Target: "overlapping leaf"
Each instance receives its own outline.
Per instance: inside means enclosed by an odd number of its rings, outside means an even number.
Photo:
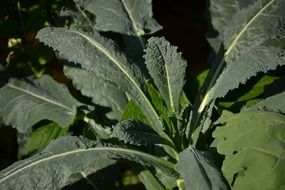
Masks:
[[[285,92],[278,94],[267,98],[253,106],[243,110],[243,112],[248,111],[252,111],[263,110],[275,112],[280,113],[278,112],[285,114]]]
[[[285,167],[285,151],[284,147],[285,131],[285,119],[284,115],[277,113],[262,111],[248,111],[227,117],[221,122],[225,124],[224,126],[217,128],[213,135],[220,140],[217,148],[219,153],[225,155],[225,159],[222,168],[223,173],[234,190],[253,189],[282,189],[285,185],[284,181],[285,181],[284,171]]]
[[[115,46],[110,40],[102,37],[97,33],[89,34],[74,30],[69,30],[62,28],[45,28],[38,32],[37,38],[38,38],[47,45],[51,46],[56,50],[60,52],[61,56],[69,61],[80,64],[82,68],[92,72],[96,76],[104,81],[108,81],[114,84],[119,89],[129,94],[142,108],[152,124],[152,127],[160,134],[167,138],[163,131],[161,122],[158,115],[141,88],[140,76],[139,72],[135,68],[130,66],[126,58]]]
[[[80,5],[96,16],[96,20],[95,29],[102,31],[112,31],[124,34],[131,35],[141,36],[145,34],[153,33],[162,28],[157,23],[152,17],[152,0],[91,0],[93,1],[87,0],[80,0]]]
[[[12,189],[19,190],[42,189],[49,190],[62,188],[66,183],[70,175],[81,171],[91,164],[100,159],[113,158],[122,158],[131,160],[143,164],[141,165],[151,166],[153,165],[162,168],[166,172],[172,172],[174,167],[172,163],[151,155],[139,151],[106,145],[103,146],[93,141],[76,137],[63,137],[50,143],[48,147],[39,154],[24,160],[18,162],[5,169],[0,172],[0,183],[1,189]]]
[[[19,154],[24,156],[39,150],[41,150],[47,146],[49,142],[59,137],[67,135],[69,127],[65,127],[63,128],[59,127],[56,123],[50,123],[46,125],[39,128],[32,132],[32,134],[28,137],[26,141],[21,148],[20,146],[19,149]]]
[[[32,81],[23,81],[16,79],[11,79],[5,86],[0,89],[0,113],[2,119],[6,125],[11,125],[21,132],[25,132],[27,128],[31,127],[38,122],[45,119],[53,121],[64,127],[70,124],[75,117],[76,113],[76,107],[80,105],[70,94],[67,88],[63,85],[56,82],[51,78],[47,76],[43,76],[42,78]]]
[[[181,54],[177,53],[177,47],[171,46],[169,42],[168,42],[163,38],[152,38],[148,40],[145,58],[146,59],[146,63],[148,70],[161,94],[162,95],[170,110],[175,113],[179,113],[179,101],[182,91],[184,85],[184,81],[186,66],[186,61],[182,60]]]
[[[200,111],[212,100],[216,98],[223,97],[231,90],[237,88],[240,84],[244,84],[248,79],[260,72],[265,72],[276,69],[279,66],[285,64],[285,56],[284,43],[281,39],[285,37],[285,14],[284,10],[285,6],[285,1],[281,0],[258,0],[246,8],[239,11],[233,16],[229,24],[226,28],[224,34],[224,43],[226,51],[225,54],[225,60],[227,63],[226,67],[217,80],[214,86],[207,94],[200,108]],[[271,42],[275,40],[275,44]]]
[[[176,168],[184,179],[186,190],[201,190],[199,189],[208,190],[226,190],[228,189],[227,185],[224,181],[223,177],[214,164],[210,154],[207,152],[188,148],[179,154],[179,160],[177,164]]]
[[[92,97],[92,102],[99,105],[111,108],[113,110],[106,115],[112,119],[118,119],[122,114],[125,107],[127,103],[127,98],[124,92],[116,87],[116,85],[104,79],[99,77],[91,71],[86,70],[82,68],[75,67],[65,66],[64,71],[68,78],[71,78],[74,86],[81,91],[82,94],[88,97]]]
[[[219,37],[221,41],[224,37],[224,31],[226,27],[227,26],[231,24],[230,21],[233,15],[243,9],[252,4],[255,0],[234,0],[230,1],[226,0],[211,0],[210,2],[210,6],[211,22],[215,30],[219,31]]]
[[[152,129],[148,126],[141,122],[137,120],[126,120],[128,121],[123,121],[114,126],[112,136],[113,137],[117,138],[125,143],[128,143],[139,146],[144,145],[144,146],[158,144],[164,144],[167,142],[162,138]]]

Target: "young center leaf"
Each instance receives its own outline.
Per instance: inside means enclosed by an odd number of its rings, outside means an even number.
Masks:
[[[285,55],[284,44],[281,39],[279,42],[278,39],[285,38],[285,14],[284,10],[285,6],[285,1],[281,0],[259,0],[237,12],[232,18],[229,25],[225,28],[223,41],[226,51],[224,57],[227,64],[225,68],[210,91],[208,91],[200,107],[199,111],[201,112],[210,101],[224,96],[231,90],[237,88],[240,84],[244,84],[246,81],[260,72],[266,73],[265,72],[276,69],[277,67],[285,64]]]
[[[185,72],[187,64],[185,60],[183,60],[180,53],[177,53],[177,47],[171,46],[169,42],[168,42],[163,38],[149,38],[145,56],[146,63],[148,70],[156,85],[168,106],[169,109],[174,113],[179,113],[179,101],[183,88],[184,84]]]
[[[140,75],[138,70],[131,66],[124,55],[118,50],[113,42],[101,36],[97,33],[88,34],[80,31],[64,29],[65,28],[44,28],[38,32],[37,37],[41,41],[57,50],[63,58],[71,62],[79,63],[81,67],[92,72],[92,74],[96,75],[103,80],[109,81],[117,86],[117,88],[125,92],[140,105],[149,119],[152,125],[151,126],[161,135],[166,138],[168,138],[166,134],[164,133],[161,121],[156,111],[142,89],[142,84]]]
[[[161,29],[161,26],[153,19],[152,14],[152,0],[92,0],[94,1],[86,0],[80,0],[79,3],[83,8],[95,15],[96,21],[95,28],[100,31],[111,31],[129,35],[141,36],[147,34],[153,33]]]
[[[54,81],[51,77],[47,76],[43,76],[42,78],[34,80],[27,80],[25,81],[16,79],[12,79],[4,86],[0,90],[0,115],[3,121],[7,125],[11,125],[19,131],[24,132],[38,122],[45,119],[50,120],[55,122],[59,125],[63,127],[68,126],[72,122],[75,117],[76,113],[76,108],[81,104],[71,96],[68,90],[65,86]]]
[[[158,167],[167,173],[170,172],[170,173],[174,172],[174,164],[168,161],[161,159],[158,157],[135,150],[123,148],[106,144],[101,144],[97,142],[81,138],[68,136],[70,137],[63,137],[56,140],[49,144],[47,148],[40,153],[25,160],[19,161],[0,172],[0,185],[2,189],[28,190],[33,189],[41,189],[50,190],[62,188],[66,183],[70,175],[81,172],[83,170],[88,166],[98,160],[109,158],[119,158],[128,159],[139,163],[146,166],[153,166]]]

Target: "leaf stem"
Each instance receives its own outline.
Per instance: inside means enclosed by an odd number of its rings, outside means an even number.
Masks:
[[[198,126],[201,119],[202,114],[205,108],[206,108],[210,101],[211,91],[212,86],[214,85],[225,64],[224,57],[224,48],[222,44],[217,54],[214,62],[213,65],[214,68],[210,70],[210,71],[204,84],[203,85],[202,89],[199,91],[194,103],[192,112],[189,119],[186,129],[186,137],[187,137],[189,142],[190,142],[191,136],[194,131]],[[200,98],[203,97],[202,99]]]

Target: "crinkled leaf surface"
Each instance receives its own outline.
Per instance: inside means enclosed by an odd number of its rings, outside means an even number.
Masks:
[[[127,103],[127,99],[125,94],[122,90],[118,89],[116,85],[109,81],[99,77],[91,71],[76,67],[64,66],[64,72],[68,78],[72,79],[73,84],[76,88],[80,90],[82,94],[88,97],[92,97],[92,102],[99,105],[111,108],[113,110],[106,115],[112,119],[119,119],[121,116],[125,107]]]
[[[88,166],[98,160],[109,158],[122,158],[131,160],[139,163],[143,165],[161,167],[166,172],[174,172],[174,166],[172,163],[154,156],[135,150],[116,147],[105,144],[104,146],[93,141],[76,137],[63,137],[56,140],[49,144],[48,147],[39,154],[25,160],[19,161],[0,172],[0,183],[1,189],[13,189],[17,190],[19,189],[24,190],[37,189],[50,190],[63,188],[71,174],[79,173]]]
[[[253,106],[247,109],[242,110],[244,111],[252,111],[263,110],[276,112],[280,112],[284,114],[285,114],[285,92],[278,94],[267,98]]]
[[[174,113],[179,113],[179,100],[183,89],[184,83],[185,74],[186,66],[186,61],[181,58],[181,53],[177,53],[177,47],[171,46],[169,42],[164,39],[166,38],[149,38],[145,56],[146,63],[148,70],[156,85],[168,106]]]
[[[76,113],[76,107],[80,105],[70,94],[68,90],[65,86],[54,81],[51,77],[47,76],[43,76],[42,78],[32,81],[24,81],[16,79],[11,79],[5,86],[0,89],[0,111],[1,117],[5,124],[12,126],[21,132],[25,132],[27,128],[31,127],[38,122],[45,119],[53,121],[64,127],[70,124],[75,117]]]
[[[248,79],[254,76],[259,72],[265,72],[276,69],[279,66],[285,64],[285,55],[284,44],[281,40],[277,43],[270,43],[270,41],[278,39],[285,37],[285,14],[284,10],[285,6],[285,1],[281,0],[258,0],[246,8],[239,11],[234,15],[225,30],[224,43],[226,51],[225,54],[225,60],[227,64],[224,70],[221,74],[212,88],[207,94],[201,107],[200,111],[204,108],[207,103],[216,98],[223,97],[231,90],[237,88],[240,84],[244,84]]]
[[[92,13],[96,16],[96,20],[95,29],[102,31],[112,31],[124,34],[140,36],[146,34],[153,33],[162,28],[152,17],[152,0],[91,0],[81,0],[80,3],[85,9]]]
[[[37,37],[38,38],[47,45],[51,46],[61,54],[61,56],[69,61],[80,64],[82,68],[91,71],[96,75],[103,80],[107,80],[117,86],[117,88],[129,94],[144,111],[150,120],[152,126],[158,133],[166,138],[168,138],[166,134],[162,130],[162,124],[157,113],[144,93],[141,87],[140,74],[135,68],[130,66],[126,58],[116,47],[112,41],[102,37],[96,32],[89,34],[79,31],[73,30],[69,30],[62,28],[44,28],[38,32]]]
[[[200,151],[196,149],[188,148],[179,154],[179,158],[178,162],[176,166],[177,171],[180,173],[184,180],[186,190],[224,190],[228,189],[228,188],[221,174],[214,164],[212,159],[210,153],[205,151]]]
[[[149,145],[160,144],[164,144],[167,142],[162,138],[151,128],[145,124],[137,120],[127,120],[125,121],[119,122],[115,127],[114,125],[112,136],[113,137],[117,138],[125,143],[128,143],[139,146],[144,145],[144,146]]]
[[[253,111],[251,112],[245,112],[233,115],[232,117],[228,117],[223,121],[225,125],[216,129],[214,133],[214,137],[220,140],[217,149],[219,153],[225,155],[225,159],[222,168],[223,173],[234,190],[255,189],[284,189],[285,185],[285,177],[284,173],[285,169],[285,116],[277,113],[261,111]]]
[[[210,2],[210,6],[211,22],[215,30],[217,30],[219,33],[219,38],[222,39],[223,39],[224,33],[224,29],[225,29],[227,25],[231,24],[230,21],[233,15],[242,9],[245,8],[254,2],[256,0],[234,0],[230,1],[226,0],[211,0]]]

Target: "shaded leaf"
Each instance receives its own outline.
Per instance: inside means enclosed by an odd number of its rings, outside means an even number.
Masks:
[[[219,39],[222,41],[224,37],[224,31],[227,26],[231,24],[230,22],[232,18],[232,16],[236,13],[252,4],[255,0],[234,0],[230,1],[226,0],[211,0],[210,2],[210,6],[211,22],[215,30],[219,31]]]
[[[120,167],[116,160],[107,159],[103,159],[97,161],[78,173],[74,174],[70,176],[67,182],[67,185],[62,188],[62,190],[75,190],[80,189],[89,190],[111,189],[115,189],[115,183],[118,179],[120,175]],[[103,176],[108,176],[108,178],[102,177]]]
[[[43,126],[39,128],[32,132],[32,134],[28,137],[26,142],[20,150],[19,149],[20,155],[26,155],[35,151],[40,150],[46,147],[46,146],[50,141],[58,138],[67,134],[69,127],[65,127],[63,128],[59,127],[56,123],[50,123],[50,124]]]
[[[158,144],[164,144],[167,142],[162,138],[151,128],[145,124],[137,120],[126,120],[128,121],[123,121],[118,123],[117,125],[113,127],[113,130],[112,137],[118,138],[119,140],[125,142],[123,143],[128,143],[139,146],[144,145],[144,146]]]
[[[112,109],[110,113],[107,114],[107,117],[114,119],[118,119],[120,118],[127,103],[127,98],[125,94],[122,90],[118,89],[117,86],[108,81],[103,79],[92,72],[81,68],[72,67],[65,65],[64,68],[64,72],[68,78],[72,79],[73,84],[76,89],[80,90],[82,94],[88,97],[91,97],[93,103],[106,107],[108,107]]]
[[[131,102],[130,100],[125,108],[124,113],[123,113],[121,118],[120,121],[131,120],[138,120],[144,123],[149,125],[150,124],[147,118],[143,112],[140,108],[135,102],[131,100]]]
[[[95,29],[102,31],[112,31],[124,34],[141,36],[145,34],[153,33],[161,29],[161,27],[152,17],[152,0],[91,0],[81,0],[80,3],[85,9],[92,13],[96,16],[96,20]]]
[[[132,169],[136,171],[134,172],[138,172],[137,176],[138,176],[140,180],[144,185],[147,190],[154,190],[152,189],[159,190],[165,190],[165,188],[159,181],[152,173],[149,169],[144,166],[138,165],[131,165],[133,166]]]
[[[210,91],[208,91],[200,107],[199,111],[201,112],[210,101],[217,98],[223,97],[231,90],[237,88],[240,84],[244,84],[246,81],[260,72],[266,73],[265,72],[276,69],[277,67],[285,64],[285,57],[284,42],[276,40],[285,37],[285,13],[283,10],[285,6],[285,2],[282,0],[258,0],[246,8],[239,11],[233,16],[230,22],[231,24],[226,27],[225,32],[224,39],[223,39],[226,51],[224,56],[227,63],[225,68]],[[272,43],[269,41],[274,41],[278,43]]]
[[[41,78],[33,81],[29,80],[25,81],[21,81],[17,79],[11,79],[8,84],[1,88],[0,91],[1,98],[0,99],[0,113],[3,120],[6,125],[11,125],[21,132],[25,132],[27,128],[31,127],[38,122],[45,119],[53,121],[63,127],[68,126],[72,122],[75,117],[76,113],[76,107],[80,105],[70,94],[67,88],[63,85],[56,82],[48,76],[44,76]]]
[[[278,94],[267,98],[253,106],[243,110],[243,112],[248,111],[252,111],[263,110],[277,112],[277,113],[280,112],[284,114],[285,114],[285,92]]]
[[[264,76],[258,80],[254,86],[247,86],[245,87],[249,90],[247,92],[241,95],[240,95],[234,91],[232,93],[228,93],[226,97],[225,98],[226,101],[222,100],[224,102],[220,102],[219,105],[223,106],[228,108],[235,104],[239,102],[243,102],[252,100],[252,99],[256,98],[261,95],[265,92],[265,88],[269,85],[275,80],[277,79],[277,77],[269,76],[270,75],[266,75]],[[238,90],[241,91],[241,89]],[[238,94],[238,96],[235,95]]]
[[[60,52],[61,56],[69,61],[80,64],[82,68],[92,72],[103,80],[107,80],[117,86],[117,88],[128,93],[144,111],[144,112],[148,117],[152,125],[151,125],[158,133],[166,138],[168,138],[166,134],[162,130],[162,124],[158,115],[141,88],[141,78],[138,70],[130,66],[126,58],[116,47],[112,41],[100,36],[98,33],[86,34],[86,33],[74,30],[69,30],[62,28],[44,28],[38,32],[37,37],[38,38],[47,45],[51,46],[56,50]]]
[[[93,141],[76,137],[62,137],[49,144],[48,147],[39,154],[22,161],[17,162],[0,172],[0,186],[4,189],[19,189],[23,190],[34,189],[43,189],[47,190],[52,189],[60,189],[65,185],[70,175],[81,171],[91,164],[100,159],[113,158],[122,158],[131,160],[139,163],[143,165],[152,166],[152,165],[163,168],[165,172],[174,172],[174,166],[172,163],[154,156],[135,150],[112,146],[107,144],[101,145]]]
[[[196,150],[197,149],[188,148],[179,154],[179,160],[176,166],[176,168],[181,175],[184,179],[185,186],[187,190],[201,190],[199,189],[208,190],[223,190],[228,189],[227,185],[224,181],[222,176],[214,164],[210,154],[208,152]]]

